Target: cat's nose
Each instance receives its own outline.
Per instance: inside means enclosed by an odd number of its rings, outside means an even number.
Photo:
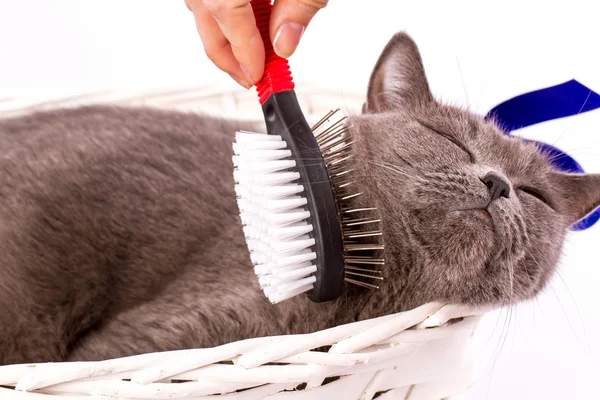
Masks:
[[[490,171],[480,180],[487,186],[491,196],[491,202],[499,198],[499,197],[503,197],[508,198],[510,194],[510,187],[509,183],[506,179],[496,172]]]

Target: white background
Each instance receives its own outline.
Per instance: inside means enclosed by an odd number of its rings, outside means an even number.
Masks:
[[[297,82],[317,83],[344,92],[364,91],[370,71],[387,40],[398,30],[407,30],[420,46],[432,89],[437,97],[484,113],[498,103],[526,91],[559,83],[574,78],[600,93],[599,51],[600,26],[592,1],[541,2],[529,1],[467,1],[331,0],[329,7],[317,17],[307,31],[298,52],[290,61]],[[191,15],[181,0],[0,0],[0,99],[57,96],[93,90],[177,87],[189,85],[209,84],[225,88],[236,87],[229,78],[210,64],[204,55]],[[474,399],[598,399],[597,384],[600,356],[600,265],[597,252],[600,229],[599,224],[591,230],[570,234],[558,276],[537,300],[486,316],[478,337],[480,352],[478,371],[479,381],[472,394]],[[575,157],[587,171],[600,173],[600,110],[575,117],[540,125],[524,131],[523,135],[553,143]]]

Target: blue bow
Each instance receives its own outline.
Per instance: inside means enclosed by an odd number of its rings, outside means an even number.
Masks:
[[[515,130],[543,122],[576,115],[600,108],[600,95],[575,80],[571,80],[564,83],[523,94],[510,99],[496,106],[487,114],[485,118],[495,118],[506,133],[509,134]],[[537,141],[533,141],[540,149],[551,157],[553,165],[561,171],[575,173],[584,173],[583,168],[571,157],[559,149],[549,144]],[[594,225],[600,218],[600,207],[597,210],[571,227],[572,230],[584,230]]]

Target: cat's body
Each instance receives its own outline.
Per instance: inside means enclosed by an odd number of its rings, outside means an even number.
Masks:
[[[45,113],[0,123],[3,145],[0,216],[4,224],[0,244],[3,254],[0,311],[1,362],[11,362],[106,358],[152,351],[211,346],[243,338],[310,330],[318,322],[320,313],[293,316],[285,310],[304,307],[289,303],[275,307],[266,300],[259,289],[245,246],[234,195],[231,156],[232,135],[240,128],[251,129],[253,125],[224,121],[209,117],[154,110],[94,107]],[[335,308],[333,304],[319,305],[325,315]],[[305,303],[304,297],[293,303]]]
[[[366,202],[381,208],[386,253],[386,279],[377,292],[351,287],[336,301],[317,304],[302,296],[272,306],[259,289],[245,245],[233,189],[231,142],[236,129],[258,130],[250,124],[220,120],[210,117],[159,110],[98,107],[52,111],[0,122],[0,364],[70,360],[95,360],[157,351],[210,346],[256,336],[309,332],[348,322],[401,311],[431,301],[480,304],[506,304],[534,296],[542,288],[555,269],[567,227],[600,204],[600,180],[597,175],[571,176],[556,173],[533,145],[504,136],[496,126],[466,112],[436,103],[430,94],[417,49],[406,35],[398,35],[390,42],[374,71],[364,115],[351,117],[355,176]]]

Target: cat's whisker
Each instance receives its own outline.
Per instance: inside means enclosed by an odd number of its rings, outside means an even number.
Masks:
[[[455,51],[455,57],[457,68],[458,69],[464,95],[466,103],[470,109],[471,105],[466,85],[465,81],[461,64],[459,58],[458,53],[456,50],[456,45],[454,41],[452,41],[453,46]]]
[[[514,304],[510,307],[514,310],[511,313],[513,318],[511,320],[509,324],[513,326],[513,338],[511,350],[511,355],[513,351],[515,344],[517,325],[518,327],[517,320],[518,322],[517,315],[518,309]]]
[[[587,349],[590,353],[591,355],[592,351],[592,350],[588,335],[587,334],[581,313],[577,303],[572,293],[559,271],[557,269],[556,273],[559,278],[560,279],[567,290],[571,299],[576,310],[579,321],[579,323],[582,329],[585,340],[587,345]]]
[[[491,360],[491,364],[485,377],[484,379],[492,378],[491,377],[495,369],[496,364],[500,357],[504,344],[506,337],[504,332],[508,332],[508,326],[510,322],[510,318],[509,317],[512,307],[510,306],[503,309],[504,315],[504,321],[502,324],[502,328],[495,347],[496,347],[492,355]],[[503,315],[499,314],[497,320],[496,327],[500,322]],[[496,332],[496,329],[493,330]]]
[[[510,297],[509,299],[511,303],[512,303],[514,296],[514,265],[511,263],[509,263],[509,272],[510,292]]]
[[[563,152],[569,155],[573,155],[577,152],[577,154],[596,154],[594,153],[580,153],[577,151],[583,150],[589,150],[589,148],[583,147],[575,147],[577,148],[565,149],[561,149]],[[550,156],[546,154],[546,160],[551,163],[553,163],[558,159],[562,157],[562,155],[560,154],[556,154],[552,156]]]
[[[552,146],[556,146],[559,141],[561,140],[564,135],[564,134],[571,128],[567,127],[561,133],[556,140],[551,143]]]
[[[412,177],[405,172],[396,168],[397,167],[393,166],[386,165],[380,162],[367,162],[369,163],[383,168],[393,172],[399,175],[403,176],[407,178],[411,178]]]
[[[377,178],[377,175],[360,175],[352,173],[352,178],[363,178],[372,179]],[[406,178],[399,176],[390,176],[386,178],[392,179],[403,182],[406,182]]]
[[[575,338],[581,347],[585,347],[581,342],[579,336],[578,336],[576,331],[570,318],[567,311],[560,300],[560,298],[557,293],[552,282],[548,282],[548,286],[552,292],[558,303],[565,318]],[[588,350],[589,348],[589,342],[588,344]]]
[[[587,96],[578,112],[574,115],[580,115],[583,110],[588,102],[592,93],[592,91],[590,91]],[[571,125],[568,125],[559,136],[552,144],[553,146],[561,140],[561,139],[564,135],[571,127]]]
[[[582,326],[588,350],[592,351],[591,350],[589,339],[585,331],[583,320],[581,314],[574,297],[572,293],[566,284],[559,271],[557,269],[556,273],[559,278],[563,283],[569,294],[575,306],[578,316],[581,327]],[[552,291],[560,306],[562,311],[570,326],[573,333],[577,340],[580,340],[572,324],[567,312],[562,303],[551,282],[547,282]],[[541,266],[533,254],[532,251],[528,250],[529,254],[541,270]],[[583,344],[579,343],[584,347]]]
[[[386,166],[394,169],[398,169],[399,167],[398,165],[389,163],[384,161],[368,161],[368,160],[365,162],[375,165],[382,166]]]
[[[526,262],[525,264],[524,262],[523,267],[525,269],[527,280],[528,278],[529,283],[529,287],[533,287],[533,283],[534,283],[529,270],[527,267]],[[534,257],[531,254],[532,258]]]
[[[526,250],[538,267],[540,271],[543,270],[537,259],[536,259],[531,250],[527,249]]]
[[[584,327],[583,320],[581,314],[574,297],[572,293],[566,284],[559,271],[557,269],[556,273],[559,278],[562,281],[574,304],[578,315],[580,325],[581,325],[587,346],[587,350],[591,351],[590,342]],[[552,291],[572,331],[577,341],[579,341],[579,337],[569,317],[567,312],[553,286],[551,280],[548,285]],[[542,268],[532,251],[534,248],[530,249],[532,250],[526,249],[529,255],[537,265],[541,271]],[[580,342],[579,342],[582,347],[586,347]]]
[[[510,324],[512,320],[513,306],[511,303],[508,308],[504,322],[504,327],[503,325],[501,340],[500,345],[498,349],[496,361],[500,356],[503,350],[506,343],[506,341],[510,332]]]

